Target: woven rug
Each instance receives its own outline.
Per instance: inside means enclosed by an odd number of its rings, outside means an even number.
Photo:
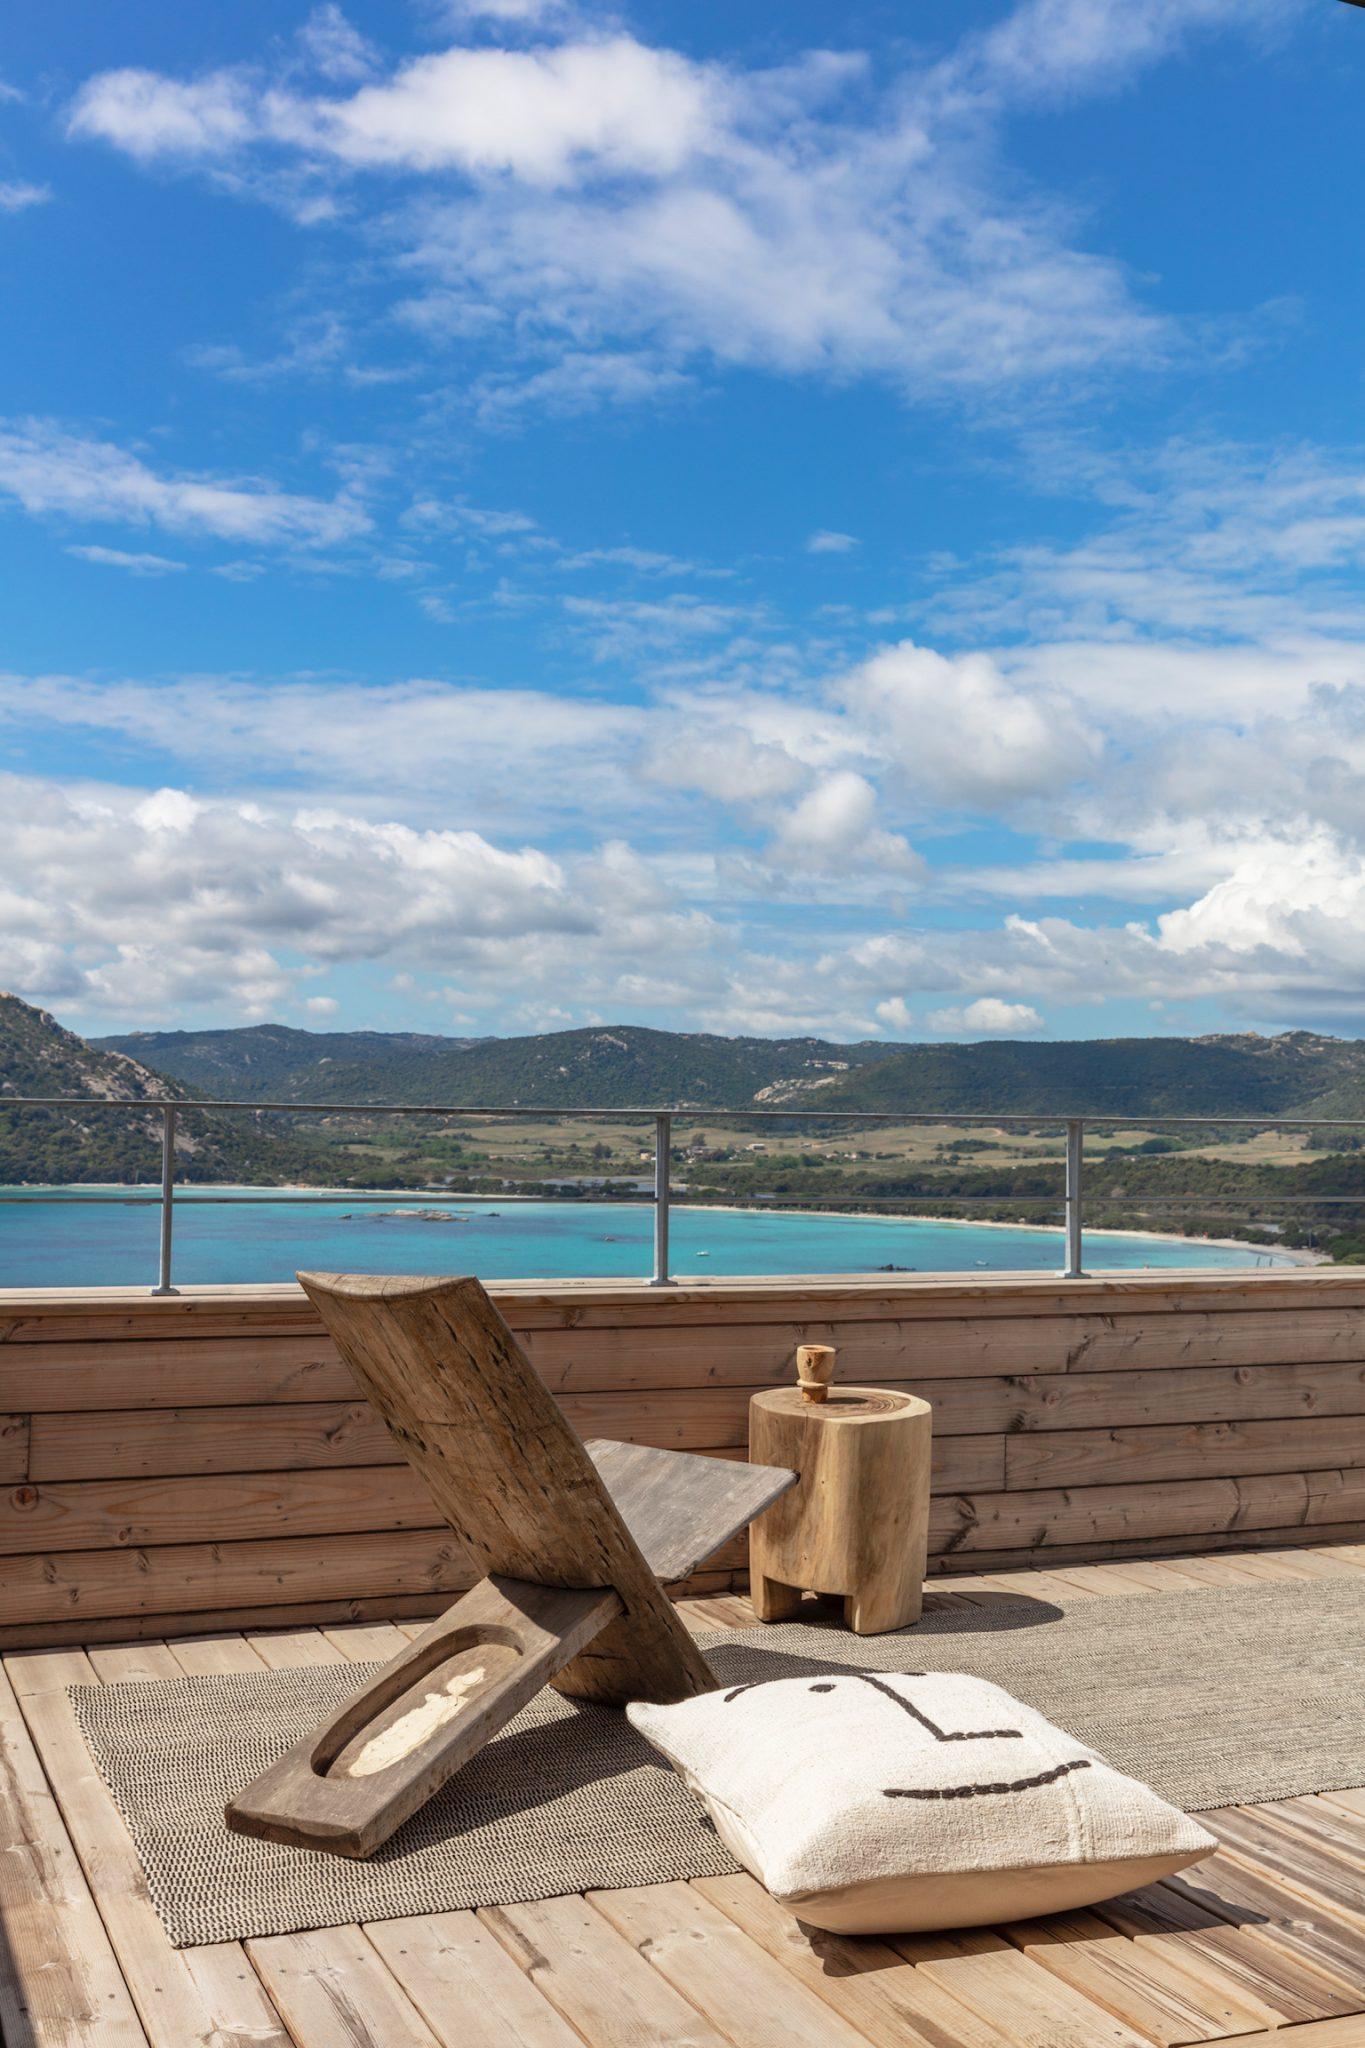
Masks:
[[[347,1665],[70,1688],[70,1698],[95,1760],[132,1832],[158,1913],[176,1946],[733,1872],[737,1868],[692,1796],[618,1712],[542,1694],[371,1860],[357,1862],[231,1835],[221,1819],[225,1802],[372,1675],[378,1665]],[[706,1636],[702,1647],[722,1684],[842,1671],[959,1670],[994,1681],[1187,1811],[1282,1798],[1365,1783],[1365,1578],[1080,1600],[1068,1610],[1032,1598],[930,1614],[911,1631],[860,1640],[837,1628],[785,1625]]]

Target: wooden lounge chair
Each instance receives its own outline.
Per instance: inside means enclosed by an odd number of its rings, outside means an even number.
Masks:
[[[357,1380],[485,1576],[320,1729],[301,1740],[227,1807],[227,1824],[239,1832],[361,1858],[370,1855],[548,1682],[570,1697],[615,1705],[637,1698],[666,1703],[711,1689],[716,1681],[662,1588],[685,1577],[796,1481],[793,1472],[615,1442],[580,1441],[478,1280],[298,1275]]]

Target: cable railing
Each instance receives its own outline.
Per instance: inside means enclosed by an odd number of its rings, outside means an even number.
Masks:
[[[923,1192],[915,1198],[965,1206],[1061,1208],[1064,1246],[1063,1280],[1084,1279],[1085,1135],[1088,1129],[1303,1131],[1365,1131],[1365,1118],[1323,1118],[1027,1112],[886,1111],[700,1106],[610,1108],[525,1105],[373,1104],[67,1096],[0,1096],[0,1111],[76,1110],[86,1114],[107,1111],[160,1118],[160,1182],[155,1191],[118,1197],[127,1206],[156,1206],[160,1211],[155,1296],[176,1295],[173,1276],[177,1185],[176,1140],[181,1116],[205,1114],[304,1117],[577,1122],[647,1124],[653,1128],[652,1189],[634,1197],[654,1209],[651,1286],[670,1286],[670,1217],[679,1195],[672,1185],[673,1130],[676,1119],[726,1126],[737,1124],[823,1125],[1065,1128],[1061,1199],[1055,1194]],[[1227,1193],[1146,1189],[1129,1197],[1110,1189],[1103,1199],[1143,1210],[1190,1207],[1203,1214],[1246,1210],[1248,1203],[1277,1208],[1365,1208],[1365,1194],[1289,1194],[1260,1190]],[[346,1202],[355,1206],[429,1204],[438,1191],[336,1189],[325,1193],[279,1187],[250,1192],[194,1193],[194,1203],[291,1204]],[[77,1194],[64,1187],[39,1187],[0,1195],[0,1204],[107,1202],[108,1194]],[[904,1209],[907,1197],[840,1196],[862,1208]],[[829,1209],[829,1200],[782,1195],[782,1208]],[[607,1187],[622,1176],[602,1176]]]

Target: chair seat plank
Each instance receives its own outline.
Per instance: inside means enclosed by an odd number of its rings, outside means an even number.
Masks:
[[[621,1517],[655,1575],[666,1584],[685,1579],[798,1481],[798,1473],[784,1468],[754,1465],[632,1443],[595,1439],[585,1446]]]

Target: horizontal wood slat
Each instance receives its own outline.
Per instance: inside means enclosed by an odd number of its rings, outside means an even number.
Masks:
[[[1009,1439],[1006,1460],[1006,1487],[1012,1490],[1181,1479],[1210,1475],[1228,1476],[1365,1466],[1365,1416],[1329,1416],[1290,1420],[1220,1422],[1071,1432]]]
[[[557,1392],[706,1385],[758,1386],[788,1375],[797,1344],[829,1343],[841,1350],[841,1375],[853,1380],[883,1381],[1147,1371],[1163,1367],[1264,1365],[1361,1360],[1362,1313],[1328,1308],[1289,1317],[1276,1310],[1178,1314],[1155,1313],[868,1321],[777,1321],[761,1331],[747,1325],[530,1333],[527,1346],[546,1382]]]
[[[431,1530],[441,1521],[411,1468],[405,1464],[306,1472],[282,1472],[27,1484],[0,1496],[0,1556],[53,1551],[174,1544],[208,1538],[229,1541],[274,1536],[320,1535],[359,1531]]]
[[[1115,1542],[1157,1534],[1195,1536],[1214,1531],[1266,1531],[1295,1526],[1365,1524],[1365,1470],[1300,1472],[974,1495],[938,1499],[930,1509],[930,1549],[936,1553],[961,1554],[979,1549],[1018,1549],[1046,1553],[1055,1545]]]
[[[418,1531],[135,1548],[94,1549],[9,1559],[4,1566],[3,1622],[19,1625],[54,1618],[172,1614],[232,1606],[281,1605],[377,1595],[460,1591],[472,1582],[472,1572],[451,1535]]]
[[[492,1290],[580,1434],[743,1457],[751,1391],[790,1378],[797,1343],[834,1341],[842,1378],[916,1392],[934,1407],[933,1569],[978,1569],[1040,1557],[1053,1562],[1303,1540],[1305,1530],[1343,1542],[1365,1535],[1365,1274],[1337,1270],[1234,1276],[1133,1275],[1062,1285],[1048,1276],[969,1280],[718,1282],[655,1290],[614,1284],[506,1285]],[[162,1629],[211,1626],[209,1617],[440,1598],[464,1581],[455,1540],[443,1529],[297,1289],[203,1289],[162,1301],[110,1290],[51,1297],[0,1295],[0,1638],[159,1619]],[[747,1562],[742,1537],[707,1563],[707,1584],[724,1586]]]
[[[276,1408],[159,1410],[34,1417],[29,1478],[35,1482],[201,1472],[287,1470],[401,1463],[401,1456],[378,1416],[365,1403],[282,1405]],[[747,1443],[748,1392],[716,1394],[705,1390],[690,1395],[566,1398],[562,1404],[575,1429],[586,1438],[602,1437],[694,1451],[744,1450]],[[942,1491],[1005,1483],[1003,1419],[997,1411],[995,1436],[943,1433],[933,1483]]]
[[[639,1330],[524,1332],[529,1352],[552,1391],[565,1395],[759,1387],[788,1376],[798,1343],[834,1343],[841,1352],[841,1377],[878,1383],[1139,1372],[1173,1368],[1361,1364],[1365,1318],[1359,1310],[1307,1308],[1290,1316],[1281,1310],[981,1319],[835,1322],[778,1320],[764,1329],[727,1323]],[[202,1338],[192,1331],[137,1341],[94,1339],[0,1345],[0,1411],[22,1413],[203,1405],[257,1405],[351,1398],[355,1386],[325,1334],[277,1335],[273,1320],[261,1332]]]

